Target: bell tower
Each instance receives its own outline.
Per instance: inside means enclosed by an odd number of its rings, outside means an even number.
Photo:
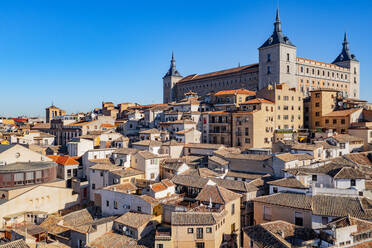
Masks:
[[[176,90],[176,83],[182,79],[182,78],[181,74],[177,71],[176,66],[176,62],[174,58],[174,54],[172,51],[172,55],[170,67],[168,71],[163,78],[163,103],[167,103],[169,102],[176,101],[177,97]]]
[[[350,53],[349,45],[350,44],[348,43],[346,31],[344,35],[344,40],[342,44],[342,51],[332,63],[337,65],[343,67],[350,69],[349,82],[350,87],[349,85],[348,97],[352,98],[356,98],[359,99],[360,87],[360,62],[356,59],[355,55]]]
[[[285,83],[291,87],[297,87],[296,72],[296,46],[293,45],[287,36],[282,33],[282,24],[279,15],[279,9],[277,9],[276,14],[276,18],[274,24],[274,29],[272,34],[265,42],[262,46],[258,48],[259,52],[259,89],[264,88],[271,84],[272,85],[276,84]]]

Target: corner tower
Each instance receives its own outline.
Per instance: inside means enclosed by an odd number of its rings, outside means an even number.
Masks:
[[[291,87],[297,87],[296,72],[296,47],[290,41],[288,37],[283,35],[282,30],[281,23],[279,15],[279,11],[277,8],[276,15],[276,19],[274,23],[274,30],[272,34],[265,42],[262,46],[258,48],[259,52],[259,89],[265,88],[267,85],[285,83]]]
[[[349,89],[348,96],[352,98],[358,98],[359,100],[360,86],[360,62],[356,59],[355,55],[350,53],[348,39],[347,41],[347,36],[346,31],[344,35],[344,40],[342,44],[342,51],[332,63],[342,67],[348,68],[350,69],[350,73],[349,80],[350,84]]]
[[[163,78],[163,103],[166,103],[171,102],[176,100],[176,89],[175,87],[177,82],[181,80],[182,78],[181,74],[177,71],[176,67],[176,63],[174,58],[174,54],[172,51],[172,56],[170,68]]]

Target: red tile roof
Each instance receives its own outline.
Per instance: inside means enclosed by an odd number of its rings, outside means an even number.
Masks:
[[[72,157],[65,155],[49,155],[48,157],[52,159],[52,160],[58,164],[63,165],[78,165],[79,163],[80,162],[76,161],[77,157]]]
[[[109,124],[101,124],[101,127],[115,127],[115,125]]]
[[[257,99],[253,99],[245,102],[240,103],[240,105],[249,104],[254,104],[263,103],[274,104],[274,102],[264,99],[260,98],[255,98]]]
[[[334,111],[329,113],[323,116],[328,117],[345,117],[359,110],[362,110],[358,108],[355,109],[351,109],[345,110]]]
[[[226,90],[220,91],[216,93],[215,92],[215,96],[226,95],[243,94],[250,95],[256,95],[256,92],[244,89],[237,89],[233,90]]]

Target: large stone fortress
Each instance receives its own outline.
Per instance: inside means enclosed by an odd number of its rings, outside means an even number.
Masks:
[[[309,95],[309,91],[316,89],[323,88],[339,90],[346,96],[352,98],[359,98],[360,73],[360,64],[353,54],[350,53],[348,41],[345,33],[344,40],[342,44],[342,51],[332,63],[321,62],[309,59],[297,57],[297,48],[282,31],[279,15],[279,11],[277,10],[273,33],[259,49],[259,64],[247,65],[215,72],[204,74],[194,74],[184,77],[177,71],[174,57],[172,53],[171,67],[163,78],[163,102],[166,103],[184,98],[184,94],[191,91],[201,95],[222,90],[245,88],[251,90],[258,90],[264,88],[268,85],[273,84],[285,83],[292,87],[296,87],[305,96]]]

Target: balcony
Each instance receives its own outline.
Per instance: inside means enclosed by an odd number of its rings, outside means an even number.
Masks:
[[[171,239],[171,230],[167,231],[163,230],[165,231],[156,231],[155,236],[155,241],[170,241]]]

